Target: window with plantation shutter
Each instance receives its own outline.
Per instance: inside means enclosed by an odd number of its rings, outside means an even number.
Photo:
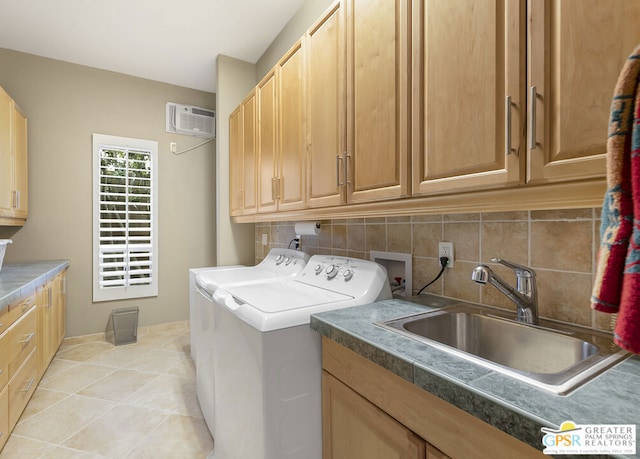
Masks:
[[[93,301],[103,301],[153,296],[158,295],[157,278],[157,142],[153,141],[93,134],[94,223],[93,227],[94,241],[94,274]]]

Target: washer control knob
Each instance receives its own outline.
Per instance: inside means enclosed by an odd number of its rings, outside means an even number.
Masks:
[[[279,254],[275,259],[275,263],[276,265],[280,265],[284,260],[284,256],[281,254]]]
[[[285,265],[289,265],[291,263],[292,259],[292,258],[288,256],[286,257],[285,257],[284,261]]]
[[[345,281],[348,281],[353,277],[354,273],[352,270],[348,269],[344,271],[343,276]]]
[[[323,268],[321,264],[317,264],[314,269],[314,270],[317,276],[319,274],[322,272]]]
[[[326,269],[326,274],[328,279],[332,279],[333,278],[337,275],[339,268],[337,265],[333,264]]]

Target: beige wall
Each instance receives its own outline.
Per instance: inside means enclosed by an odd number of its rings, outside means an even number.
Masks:
[[[415,293],[438,274],[438,241],[450,241],[454,243],[454,268],[446,269],[443,277],[424,291],[454,298],[513,309],[512,303],[492,286],[481,287],[470,280],[471,271],[479,263],[489,263],[493,256],[533,267],[537,274],[540,316],[599,329],[609,329],[611,316],[590,310],[590,298],[595,269],[595,256],[599,241],[600,209],[581,209],[576,210],[461,214],[323,221],[319,236],[301,236],[302,249],[310,254],[330,254],[370,259],[370,250],[406,253],[412,253],[413,267],[412,285]],[[257,262],[273,247],[286,247],[295,235],[293,222],[257,224],[255,241]],[[491,265],[499,275],[513,284],[515,276],[505,267]],[[265,247],[261,243],[262,234],[267,234],[268,243]]]
[[[217,56],[217,102],[218,106],[217,119],[218,133],[217,144],[217,204],[216,209],[217,231],[217,265],[252,264],[254,257],[254,248],[253,244],[254,224],[233,224],[229,215],[229,116],[241,102],[256,83],[255,65],[225,56]]]
[[[165,102],[172,101],[214,109],[216,102],[214,94],[0,49],[0,84],[17,102],[29,119],[29,219],[23,228],[0,228],[0,237],[11,237],[14,241],[6,255],[6,263],[44,259],[69,259],[67,337],[104,331],[112,308],[140,306],[140,326],[188,319],[188,268],[210,266],[215,262],[215,141],[177,157],[169,152],[169,142],[176,141],[179,150],[201,143],[202,139],[165,133]],[[138,300],[92,303],[92,133],[99,133],[159,141],[159,297]]]

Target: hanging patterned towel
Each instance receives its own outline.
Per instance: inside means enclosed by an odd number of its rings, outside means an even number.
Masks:
[[[640,353],[640,87],[640,44],[628,58],[617,82],[612,103],[607,144],[607,188],[602,211],[601,241],[598,255],[596,276],[592,298],[592,307],[600,311],[618,314],[614,338],[617,345],[635,353]]]

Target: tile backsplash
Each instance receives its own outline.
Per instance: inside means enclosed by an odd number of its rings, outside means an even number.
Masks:
[[[490,258],[497,257],[532,267],[537,273],[540,316],[561,321],[610,331],[612,316],[591,310],[590,297],[594,278],[596,254],[599,241],[600,209],[583,209],[431,215],[404,217],[363,218],[322,221],[318,236],[301,236],[301,249],[310,254],[329,254],[369,259],[371,250],[413,254],[413,294],[437,275],[440,269],[438,258],[438,241],[448,241],[454,244],[455,267],[446,269],[442,277],[424,291],[453,298],[512,309],[514,305],[491,285],[481,286],[470,280],[471,270],[479,263],[489,264],[497,274],[513,284],[516,276],[509,269],[491,263]],[[256,263],[274,247],[287,247],[295,236],[294,222],[256,223]],[[267,244],[262,244],[265,233]]]

